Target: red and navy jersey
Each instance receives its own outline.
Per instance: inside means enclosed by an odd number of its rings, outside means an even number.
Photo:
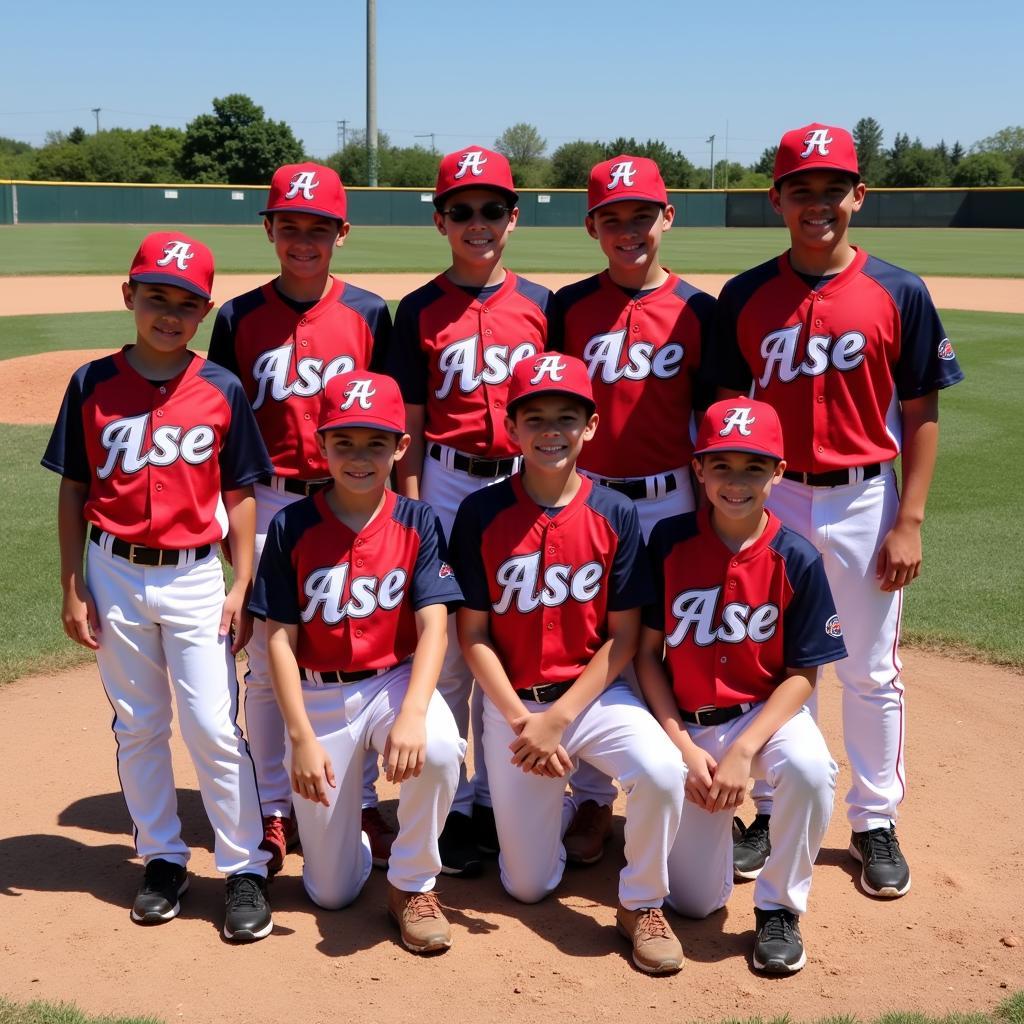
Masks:
[[[180,549],[218,542],[222,535],[215,515],[221,491],[247,487],[270,473],[270,463],[248,402],[236,377],[194,353],[188,366],[174,379],[151,383],[130,366],[124,350],[81,366],[70,379],[42,464],[65,477],[89,486],[83,515],[88,522],[128,542],[154,548]]]
[[[230,369],[241,379],[273,462],[273,474],[307,480],[329,476],[327,465],[317,446],[316,431],[321,393],[326,382],[339,373],[374,368],[374,354],[385,350],[391,327],[390,313],[383,298],[333,277],[331,288],[323,298],[304,313],[296,310],[279,294],[272,282],[228,301],[218,312],[211,337],[209,359]]]
[[[298,626],[296,658],[299,666],[316,671],[358,672],[391,667],[414,654],[417,641],[415,612],[432,604],[456,605],[461,599],[461,590],[448,563],[444,539],[437,516],[427,504],[387,491],[383,508],[357,535],[335,517],[323,491],[285,507],[271,522],[249,607],[256,617]]]
[[[750,547],[738,553],[730,551],[713,530],[707,508],[668,518],[656,524],[647,547],[657,597],[643,612],[644,626],[665,632],[666,667],[679,708],[691,712],[706,706],[727,707],[740,703],[766,700],[792,669],[817,667],[846,657],[840,624],[820,555],[807,540],[784,526],[772,513],[763,533]]]
[[[901,430],[899,402],[921,397],[959,382],[964,377],[925,285],[918,277],[858,250],[851,266],[816,287],[792,269],[788,253],[728,281],[719,298],[709,372],[719,386],[743,392],[773,405],[781,418],[788,468],[812,473],[889,461],[899,455]]]
[[[655,290],[633,295],[617,285],[606,271],[561,289],[554,298],[558,325],[552,328],[552,346],[583,360],[588,366],[601,423],[593,440],[586,445],[579,459],[580,468],[606,477],[623,478],[653,475],[688,466],[692,455],[689,425],[702,355],[712,327],[714,300],[673,274]]]
[[[576,679],[608,637],[607,613],[640,607],[651,599],[650,579],[636,509],[628,499],[585,478],[570,505],[552,510],[537,505],[524,490],[519,473],[506,480],[470,495],[461,505],[452,530],[451,552],[468,608],[489,613],[490,635],[514,689]]]
[[[397,310],[391,345],[384,371],[399,381],[405,404],[425,406],[424,438],[479,457],[497,458],[520,454],[508,438],[504,426],[506,397],[511,370],[519,361],[544,351],[548,336],[547,313],[552,296],[549,290],[507,271],[504,282],[493,292],[477,298],[442,275],[403,298]]]

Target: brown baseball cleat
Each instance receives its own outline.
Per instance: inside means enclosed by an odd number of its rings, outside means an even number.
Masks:
[[[450,924],[443,913],[437,895],[432,891],[424,893],[406,892],[398,889],[389,883],[387,909],[390,916],[399,926],[402,944],[411,951],[418,954],[444,951],[451,947],[452,941]]]
[[[578,808],[563,839],[567,861],[574,864],[590,865],[598,862],[602,857],[605,844],[612,835],[612,806],[599,804],[593,800],[586,800]]]
[[[684,957],[681,945],[671,929],[661,909],[650,907],[629,911],[619,904],[616,917],[618,931],[633,945],[633,961],[638,968],[648,974],[663,974],[679,972],[684,963]]]
[[[277,816],[268,816],[263,819],[264,831],[264,839],[260,844],[260,848],[270,853],[271,858],[267,866],[269,875],[276,874],[282,869],[287,852],[297,845],[299,839],[297,826],[293,815],[285,817]]]
[[[361,816],[361,829],[368,837],[373,866],[380,868],[387,868],[392,847],[397,835],[391,825],[386,821],[378,807],[370,806],[362,809]]]

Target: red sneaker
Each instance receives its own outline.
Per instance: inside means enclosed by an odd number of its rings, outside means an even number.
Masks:
[[[261,849],[265,850],[271,854],[271,858],[268,864],[268,871],[272,876],[281,870],[288,850],[296,846],[299,838],[296,822],[293,815],[283,817],[274,815],[263,818],[264,832],[264,838],[260,845]]]
[[[382,868],[387,868],[392,846],[397,836],[395,831],[382,815],[377,806],[362,808],[361,819],[361,828],[367,835],[371,851],[372,862],[375,867]]]

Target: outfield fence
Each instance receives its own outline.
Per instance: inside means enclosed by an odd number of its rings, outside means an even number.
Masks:
[[[267,196],[266,186],[75,183],[32,182],[4,180],[0,182],[0,224],[82,223],[131,224],[253,224]],[[862,211],[855,218],[856,225],[866,227],[929,227],[1024,228],[1024,188],[951,189],[870,189]],[[690,190],[669,192],[679,224],[696,227],[777,227],[781,223],[763,190]],[[417,226],[430,224],[433,208],[429,189],[365,188],[348,188],[350,218],[354,224]],[[521,226],[578,226],[585,216],[586,196],[585,190],[524,190],[520,196]]]

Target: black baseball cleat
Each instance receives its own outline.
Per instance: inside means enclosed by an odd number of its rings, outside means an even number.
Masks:
[[[497,834],[493,807],[486,805],[475,803],[473,807],[472,819],[476,842],[479,851],[490,856],[496,856],[500,851],[500,845]]]
[[[799,927],[799,917],[787,909],[765,910],[755,907],[756,933],[753,955],[753,965],[756,970],[772,974],[788,974],[798,972],[806,963],[806,955]]]
[[[893,899],[905,895],[911,888],[911,875],[909,867],[900,849],[894,826],[890,825],[862,832],[852,832],[849,853],[862,864],[861,883],[865,892],[876,897]]]
[[[734,877],[739,880],[752,880],[757,878],[764,866],[771,851],[769,828],[770,814],[757,814],[751,824],[743,829],[741,820],[734,817],[734,838],[737,822],[742,830],[742,834],[738,840],[734,839],[733,852]]]
[[[453,810],[448,816],[444,827],[438,839],[438,845],[443,873],[451,876],[474,877],[482,873],[483,865],[480,850],[477,844],[472,817]]]
[[[157,924],[172,920],[180,911],[179,897],[189,888],[187,868],[160,858],[156,858],[146,863],[143,881],[139,889],[131,911],[131,920],[141,924]]]
[[[226,911],[223,932],[225,939],[240,943],[254,942],[269,935],[273,926],[270,907],[267,898],[267,881],[261,876],[247,872],[239,872],[228,876],[226,884]]]

